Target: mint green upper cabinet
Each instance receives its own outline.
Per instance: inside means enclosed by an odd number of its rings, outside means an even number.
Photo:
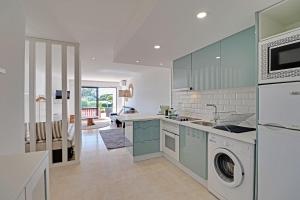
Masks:
[[[221,41],[221,88],[231,88],[240,87],[255,86],[256,80],[256,71],[255,50],[256,46],[255,37],[255,26],[245,30],[231,36]]]
[[[191,54],[189,54],[174,61],[173,64],[173,89],[191,88]]]
[[[192,84],[193,90],[197,90],[198,91],[202,90],[217,89],[220,87],[220,42],[217,42],[197,51],[193,53],[192,54]]]
[[[136,156],[144,155],[159,152],[160,150],[160,120],[150,120],[148,121],[134,121],[133,124],[133,155]]]
[[[180,162],[186,167],[202,178],[207,180],[207,163],[208,165],[207,158],[207,133],[200,130],[195,129],[184,126],[180,126],[180,146],[179,150],[180,156]]]

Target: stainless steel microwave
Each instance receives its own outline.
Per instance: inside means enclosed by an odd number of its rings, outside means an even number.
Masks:
[[[300,81],[300,29],[298,29],[293,31],[287,32],[263,41],[259,43],[259,82],[260,84],[281,82]]]

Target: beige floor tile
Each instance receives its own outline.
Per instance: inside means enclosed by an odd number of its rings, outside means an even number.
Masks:
[[[51,198],[53,200],[144,200],[217,200],[206,189],[164,158],[157,158],[145,161],[134,163],[130,155],[126,149],[120,149],[107,151],[100,135],[96,131],[92,132],[84,132],[82,140],[82,150],[81,163],[77,165],[50,169],[50,176]]]

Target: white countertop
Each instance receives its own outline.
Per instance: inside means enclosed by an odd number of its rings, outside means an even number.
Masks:
[[[210,133],[211,133],[222,136],[237,140],[248,143],[253,144],[257,143],[256,142],[256,131],[247,132],[243,133],[231,133],[227,131],[225,131],[219,130],[209,126],[205,126],[191,123],[192,122],[184,121],[183,122],[165,118],[165,116],[161,115],[152,115],[132,114],[128,114],[126,115],[118,116],[117,118],[121,121],[142,121],[158,119],[162,120],[167,121],[181,125],[197,129]]]
[[[145,115],[137,113],[138,114],[123,114],[119,116],[117,116],[117,119],[123,122],[124,121],[145,121],[149,120],[160,119],[164,117],[163,115]]]
[[[20,194],[25,188],[30,179],[41,164],[45,160],[43,159],[48,159],[48,153],[44,151],[42,152],[25,153],[27,154],[8,155],[0,156],[0,200],[16,200]]]

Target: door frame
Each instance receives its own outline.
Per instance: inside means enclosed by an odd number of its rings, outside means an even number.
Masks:
[[[97,113],[96,111],[98,117],[99,115],[99,89],[104,88],[110,88],[115,89],[116,99],[115,101],[116,105],[116,113],[118,109],[118,99],[117,94],[118,96],[117,87],[108,87],[92,86],[82,86],[81,89],[84,88],[98,89],[96,91],[96,97],[97,101],[96,103]]]

